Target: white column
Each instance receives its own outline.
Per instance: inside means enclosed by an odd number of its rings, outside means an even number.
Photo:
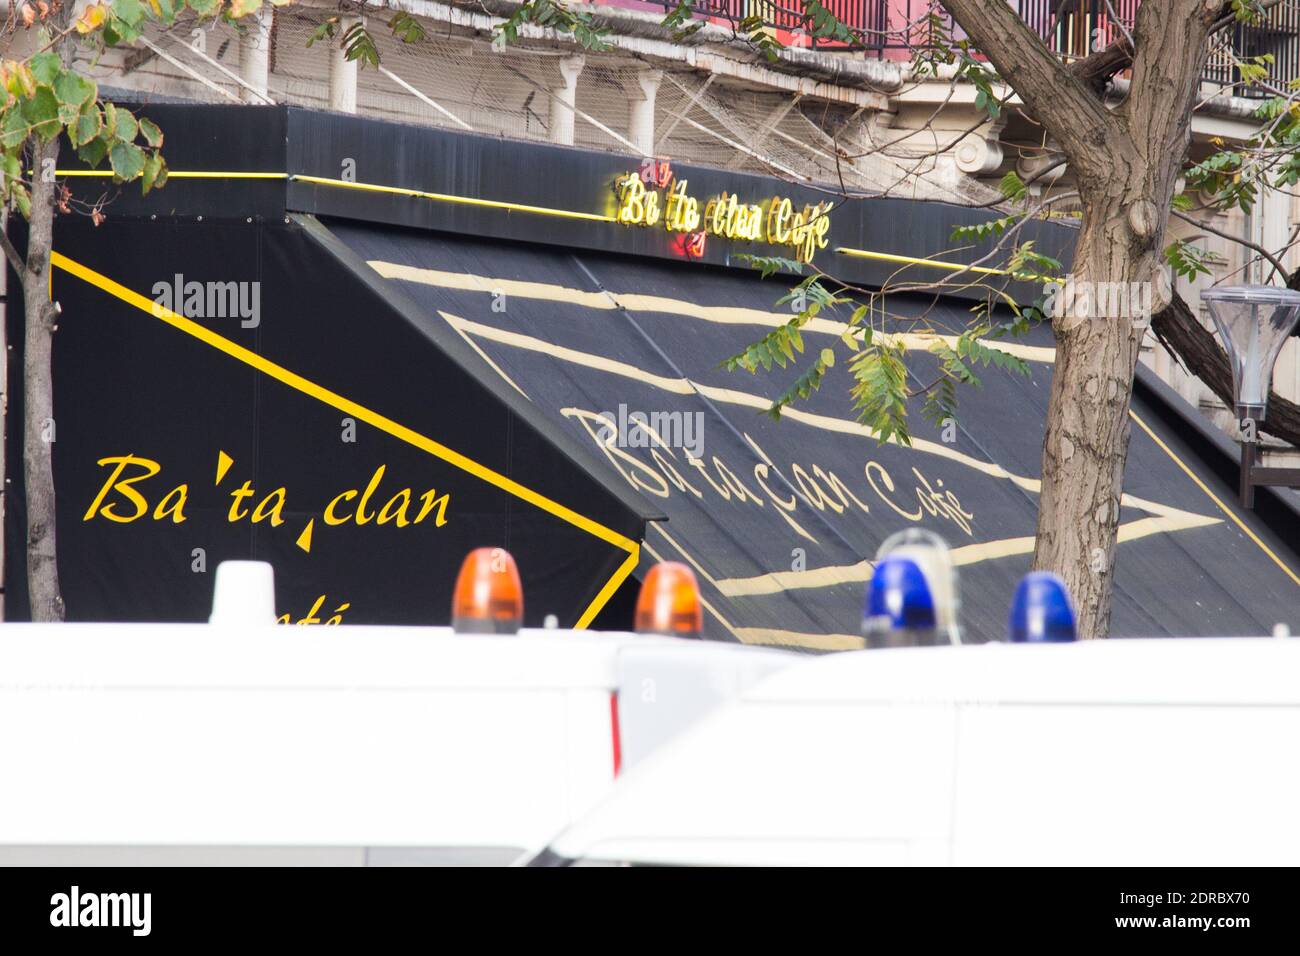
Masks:
[[[956,166],[964,173],[974,176],[988,175],[998,170],[1002,164],[1004,156],[1000,140],[1000,136],[1006,122],[1005,118],[983,124],[980,128],[966,135],[956,143],[954,151]]]
[[[1017,159],[1016,170],[1021,179],[1029,184],[1030,195],[1038,196],[1058,183],[1068,170],[1068,166],[1060,165],[1048,171],[1048,167],[1062,158],[1062,154],[1057,147],[1055,142],[1049,139],[1041,152],[1024,153]]]
[[[240,39],[239,53],[241,77],[251,86],[264,93],[269,91],[270,39],[273,11],[268,7],[242,21],[248,26],[246,32]],[[241,87],[240,92],[242,100],[251,103],[262,103],[266,102],[251,91]]]
[[[626,84],[629,97],[629,138],[644,157],[653,156],[655,147],[655,106],[657,91],[663,79],[663,71],[646,69],[637,71]]]
[[[560,84],[551,89],[550,129],[550,138],[553,143],[572,146],[574,139],[574,127],[577,81],[585,64],[585,58],[582,54],[561,58],[558,63]]]
[[[354,26],[363,22],[363,18],[355,17],[346,17],[341,20],[335,42],[330,48],[329,91],[329,105],[332,110],[348,113],[357,113],[357,86],[358,66],[356,60],[348,60],[341,41]]]

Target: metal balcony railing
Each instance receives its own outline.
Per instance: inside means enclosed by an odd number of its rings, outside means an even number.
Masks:
[[[694,0],[694,17],[733,26],[753,16],[759,16],[768,27],[790,35],[796,44],[821,49],[847,49],[846,43],[813,36],[813,25],[796,0]],[[885,46],[885,32],[890,17],[889,9],[898,0],[822,0],[822,4],[860,37],[860,42],[853,45],[853,49],[880,52]],[[676,0],[593,0],[609,5],[670,11],[676,7]]]
[[[1268,9],[1261,23],[1253,25],[1240,24],[1214,38],[1202,80],[1215,86],[1236,87],[1233,91],[1238,96],[1265,97],[1275,95],[1266,89],[1242,86],[1237,62],[1267,54],[1273,55],[1273,62],[1268,67],[1270,86],[1280,89],[1300,74],[1300,4],[1291,0]],[[1020,16],[1038,32],[1051,50],[1071,59],[1084,57],[1124,37],[1125,30],[1131,32],[1140,0],[1019,0],[1015,0]]]
[[[1203,77],[1205,83],[1234,88],[1239,96],[1264,97],[1274,94],[1259,87],[1241,87],[1237,61],[1272,54],[1269,85],[1279,89],[1300,76],[1300,0],[1287,0],[1267,10],[1262,24],[1239,25],[1215,38]],[[1071,59],[1080,58],[1107,46],[1131,30],[1140,0],[1008,0],[1054,52]],[[851,48],[887,57],[901,57],[903,49],[927,44],[925,17],[931,5],[927,0],[823,0],[825,6],[862,39]],[[813,27],[797,0],[695,0],[695,17],[733,26],[756,15],[773,29],[788,35],[792,43],[822,49],[847,49],[844,43],[813,36]],[[675,0],[595,0],[609,5],[668,11],[675,7]],[[951,24],[941,7],[938,12]]]

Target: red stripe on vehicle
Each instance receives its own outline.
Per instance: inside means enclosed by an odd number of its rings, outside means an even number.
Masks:
[[[618,695],[616,691],[610,694],[610,708],[613,755],[613,764],[614,776],[618,776],[621,768],[621,748],[620,729],[618,711]]]

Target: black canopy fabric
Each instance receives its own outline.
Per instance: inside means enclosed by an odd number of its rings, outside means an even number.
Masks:
[[[696,569],[706,601],[706,627],[711,637],[824,649],[860,646],[857,633],[870,558],[887,535],[908,527],[932,528],[949,542],[961,571],[962,623],[969,640],[1003,636],[1011,593],[1032,556],[1042,435],[1053,356],[1050,329],[1005,347],[1029,361],[1030,378],[989,370],[981,390],[965,390],[956,434],[945,435],[913,415],[913,446],[881,445],[853,420],[845,362],[836,363],[818,393],[773,422],[761,412],[801,368],[753,375],[719,370],[718,363],[790,317],[777,303],[789,280],[729,271],[357,225],[334,220],[315,233],[343,267],[383,279],[393,296],[453,331],[476,353],[475,361],[596,455],[605,474],[646,498],[668,518],[649,524],[640,558],[640,574],[656,559],[682,560]],[[1197,450],[1143,390],[1133,401],[1133,435],[1123,501],[1112,630],[1115,635],[1259,634],[1294,615],[1300,590],[1296,553],[1254,515],[1233,505],[1233,492],[1197,455]],[[803,330],[811,352],[836,343],[843,317],[825,313]],[[934,360],[918,340],[908,362],[917,384],[925,382]],[[966,307],[940,304],[951,325],[961,326]],[[901,315],[923,305],[898,296],[887,307]]]
[[[112,219],[99,228],[73,217],[58,227],[52,289],[63,309],[55,346],[55,464],[60,578],[70,620],[206,620],[218,561],[249,558],[271,561],[277,577],[277,613],[292,623],[447,623],[457,569],[471,547],[503,547],[517,556],[525,594],[525,621],[538,626],[550,612],[565,626],[591,624],[634,568],[647,517],[657,513],[596,465],[594,457],[504,385],[444,321],[399,313],[367,277],[345,269],[297,223]],[[13,480],[7,518],[7,615],[20,620],[26,610],[22,481]],[[10,463],[22,462],[20,428],[10,430]],[[11,341],[21,342],[21,309],[10,309]],[[11,399],[10,413],[21,422],[21,404]]]
[[[446,623],[455,571],[470,547],[505,546],[519,559],[529,624],[555,612],[563,625],[628,626],[637,580],[659,558],[690,563],[703,586],[708,637],[818,649],[855,647],[869,560],[887,535],[910,526],[933,529],[949,540],[962,575],[962,624],[970,640],[1001,636],[1011,594],[1032,553],[1039,458],[1053,352],[1047,328],[1010,347],[1031,364],[1029,379],[989,370],[982,390],[965,390],[958,429],[945,436],[914,415],[914,446],[880,445],[853,420],[844,361],[833,367],[820,391],[774,422],[761,413],[800,369],[753,375],[720,371],[718,363],[790,316],[780,299],[790,281],[741,270],[460,237],[300,215],[277,221],[116,218],[103,225],[60,223],[52,290],[63,308],[55,351],[59,567],[72,620],[200,620],[207,617],[216,562],[231,557],[272,561],[282,620],[354,623]],[[1259,634],[1294,613],[1297,553],[1253,513],[1236,509],[1232,490],[1171,404],[1143,388],[1136,397],[1115,584],[1114,634]],[[253,282],[260,298],[256,323],[232,313],[177,314],[159,306],[158,288]],[[6,615],[25,614],[22,483],[12,470],[7,512]],[[803,330],[811,351],[837,342],[842,317],[825,313]],[[917,340],[908,362],[916,383],[928,382],[934,359]],[[963,323],[967,306],[940,302],[951,326]],[[923,304],[896,296],[889,311],[913,315]],[[10,429],[10,463],[21,462],[20,430]],[[19,343],[20,309],[10,309],[11,341]],[[10,415],[21,415],[21,393],[12,394]]]
[[[914,415],[914,446],[879,445],[855,422],[842,360],[816,394],[774,423],[761,413],[801,369],[752,376],[719,371],[718,364],[792,314],[776,303],[790,282],[738,268],[740,252],[788,253],[788,245],[733,241],[713,232],[698,261],[686,261],[682,234],[614,223],[618,184],[642,159],[293,108],[149,105],[149,114],[166,128],[174,181],[163,191],[111,190],[95,175],[70,178],[75,197],[93,205],[111,195],[106,224],[57,217],[52,291],[62,308],[54,353],[56,420],[41,425],[54,447],[60,580],[72,620],[200,620],[207,616],[217,561],[253,557],[273,562],[283,620],[445,624],[456,570],[470,547],[505,546],[519,559],[529,624],[555,612],[562,625],[628,626],[638,577],[659,557],[693,564],[703,587],[709,637],[823,649],[855,646],[869,561],[886,535],[907,527],[930,527],[950,541],[962,573],[963,625],[973,640],[1001,635],[1012,590],[1032,552],[1041,441],[1053,352],[1047,328],[1014,346],[1033,369],[1027,380],[989,370],[982,391],[965,390],[959,428],[945,435]],[[1296,607],[1297,514],[1263,489],[1255,513],[1235,508],[1234,459],[1154,384],[1137,392],[1115,585],[1115,634],[1259,634]],[[838,203],[814,262],[865,287],[948,246],[952,226],[988,222],[993,212],[896,199]],[[9,393],[5,609],[11,619],[26,614],[21,388]],[[674,181],[699,199],[729,195],[812,206],[828,198],[819,188],[674,162]],[[1052,221],[1026,226],[1038,250],[1067,259],[1073,231]],[[823,314],[803,330],[811,351],[837,343],[843,315]],[[10,297],[11,382],[21,369],[22,311]],[[917,385],[933,379],[934,359],[917,340],[908,364]],[[960,327],[970,298],[935,306]],[[894,296],[889,311],[912,316],[925,304]],[[340,156],[354,160],[362,181],[340,180]],[[197,313],[176,293],[198,286]],[[256,321],[238,314],[256,294]],[[8,225],[21,246],[20,217]]]

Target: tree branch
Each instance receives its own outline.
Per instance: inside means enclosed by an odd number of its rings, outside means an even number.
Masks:
[[[1110,80],[1114,75],[1132,67],[1133,47],[1125,37],[1106,47],[1068,65],[1068,70],[1100,97]]]
[[[1151,326],[1157,340],[1179,359],[1187,370],[1201,380],[1231,410],[1234,406],[1231,371],[1228,359],[1213,333],[1203,327],[1184,299],[1175,290],[1169,305],[1153,315]],[[1271,391],[1269,398],[1267,416],[1258,429],[1300,448],[1300,406]]]
[[[1105,174],[1103,169],[1089,169],[1095,158],[1101,158],[1098,146],[1118,133],[1119,123],[1089,86],[1064,65],[1005,0],[944,0],[944,5],[997,70],[999,75],[1022,99],[1030,111],[1061,146],[1079,173]]]
[[[1134,48],[1123,38],[1109,46],[1072,63],[1069,68],[1086,84],[1099,92],[1103,91],[1108,81],[1116,74],[1132,68]],[[1208,33],[1211,36],[1238,23],[1230,2],[1224,2],[1216,15]],[[1263,0],[1259,6],[1265,11],[1279,4],[1283,0]]]
[[[1252,250],[1268,261],[1276,273],[1285,279],[1288,275],[1287,271],[1278,258],[1262,246],[1252,241],[1239,236],[1235,236],[1185,214],[1176,209],[1171,209],[1171,215],[1219,237],[1241,245]]]
[[[1206,0],[1146,0],[1138,8],[1134,29],[1134,51],[1129,94],[1125,104],[1132,134],[1139,147],[1162,154],[1185,138],[1190,128],[1190,111],[1207,56],[1210,25],[1218,14],[1217,9],[1207,9]],[[1141,104],[1141,109],[1133,109],[1132,104]]]
[[[13,245],[7,234],[7,229],[0,227],[0,245],[13,271],[20,277],[20,282],[24,271],[25,263],[22,257]],[[7,216],[3,225],[7,226]]]

